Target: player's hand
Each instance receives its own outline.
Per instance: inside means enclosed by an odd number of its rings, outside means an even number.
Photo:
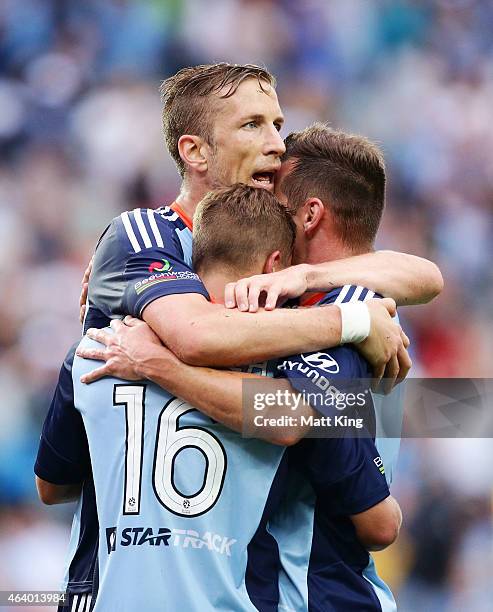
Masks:
[[[128,316],[123,320],[112,320],[111,325],[114,332],[113,334],[101,329],[88,329],[87,336],[103,345],[101,348],[77,348],[77,355],[81,357],[105,362],[102,366],[81,377],[81,383],[91,383],[105,376],[111,376],[127,380],[141,380],[143,377],[140,369],[145,358],[149,353],[150,345],[158,345],[163,348],[159,339],[145,322]]]
[[[371,319],[371,327],[370,334],[367,339],[360,343],[355,345],[359,351],[368,361],[373,369],[372,389],[377,392],[389,393],[394,387],[406,377],[412,365],[407,349],[410,341],[400,327],[391,319],[396,313],[396,302],[390,298],[383,299],[372,299],[367,301]]]
[[[80,311],[79,315],[80,323],[83,323],[86,310],[86,304],[88,292],[88,286],[89,280],[93,265],[93,257],[92,257],[84,273],[83,278],[81,283],[82,287],[79,302]]]
[[[226,285],[224,303],[227,308],[237,308],[241,311],[257,312],[260,304],[265,303],[265,310],[273,310],[288,299],[298,297],[307,291],[307,266],[303,264],[290,267],[277,272],[252,276]]]

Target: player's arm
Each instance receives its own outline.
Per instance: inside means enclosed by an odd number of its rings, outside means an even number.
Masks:
[[[46,505],[50,505],[66,503],[76,501],[79,499],[82,488],[82,483],[62,485],[56,485],[36,476],[35,478],[36,486],[40,500]]]
[[[314,416],[313,408],[303,402],[300,393],[315,393],[314,397],[319,397],[323,394],[313,381],[326,379],[347,381],[361,372],[353,367],[354,362],[360,363],[360,358],[351,347],[338,347],[326,355],[337,370],[337,374],[328,374],[326,366],[317,353],[314,360],[310,354],[292,356],[281,365],[281,371],[285,379],[271,379],[256,375],[187,365],[179,360],[161,344],[158,338],[146,324],[126,316],[124,323],[114,320],[111,325],[115,333],[111,335],[104,330],[88,330],[89,337],[103,344],[104,348],[78,348],[78,354],[83,357],[105,361],[104,365],[83,377],[82,382],[89,383],[105,375],[111,375],[119,378],[136,380],[146,378],[192,404],[213,419],[238,432],[244,432],[272,443],[288,446],[294,444],[306,435],[309,430],[307,417]],[[296,422],[288,427],[270,426],[269,419],[288,415],[296,416]],[[269,393],[279,397],[278,392],[283,393],[283,405],[269,404],[263,400]]]
[[[103,365],[83,377],[82,382],[89,383],[107,375],[129,380],[148,379],[187,401],[215,420],[236,431],[248,431],[248,434],[280,445],[293,445],[309,432],[308,420],[300,418],[313,416],[313,408],[302,401],[301,393],[315,392],[320,397],[320,389],[313,385],[313,376],[322,379],[330,375],[323,369],[323,363],[317,368],[317,360],[310,360],[310,354],[291,356],[282,367],[283,375],[290,380],[272,379],[251,374],[191,366],[182,362],[160,343],[159,339],[144,322],[126,316],[124,322],[113,320],[111,325],[115,333],[110,334],[104,330],[91,329],[87,332],[90,338],[105,346],[101,348],[79,348],[78,353],[81,357],[104,361]],[[359,356],[350,347],[337,347],[332,353],[339,375],[346,381],[354,376],[353,360],[360,360]],[[262,402],[262,411],[255,401],[255,395],[279,394],[283,392],[284,402],[282,406]],[[289,427],[270,426],[268,419],[291,414],[297,417],[297,421]],[[290,402],[289,407],[286,402],[286,393]],[[292,407],[296,407],[296,413],[290,411]],[[312,366],[307,369],[307,362]],[[335,374],[329,377],[336,379]]]
[[[192,365],[227,367],[246,364],[303,352],[311,352],[354,341],[373,367],[375,379],[380,380],[384,375],[394,382],[405,377],[410,367],[410,362],[400,328],[390,319],[389,312],[395,312],[395,303],[391,300],[374,300],[367,303],[369,315],[369,335],[360,342],[367,330],[367,312],[362,318],[359,313],[344,312],[342,317],[338,306],[331,305],[312,309],[301,309],[295,310],[281,309],[271,312],[262,311],[254,314],[225,309],[221,306],[208,303],[199,296],[170,296],[157,300],[148,306],[143,314],[143,318],[165,344],[183,361]],[[386,371],[387,364],[393,365],[392,371]],[[343,308],[351,305],[341,304]]]
[[[304,426],[287,428],[281,427],[255,426],[253,421],[255,413],[253,391],[264,393],[295,393],[286,379],[273,379],[253,374],[189,365],[180,361],[175,355],[161,344],[158,338],[144,322],[126,316],[125,323],[115,320],[110,324],[115,333],[111,335],[104,330],[88,330],[88,336],[104,344],[105,349],[93,349],[79,348],[77,354],[86,358],[105,360],[105,365],[82,378],[82,382],[90,383],[105,374],[128,380],[147,379],[188,402],[211,418],[240,433],[248,430],[248,434],[274,444],[287,446],[297,443],[306,433],[308,428]],[[261,416],[275,417],[288,411],[285,406],[281,410],[276,406],[265,406]],[[312,413],[311,407],[302,405],[297,414],[303,412],[307,416]],[[244,384],[249,384],[252,393],[245,393]]]
[[[363,340],[368,330],[367,321],[363,323],[360,317],[350,315],[346,326],[338,307],[332,306],[312,310],[263,312],[254,316],[228,310],[207,301],[207,293],[199,278],[185,263],[174,230],[163,224],[160,246],[130,245],[123,222],[117,219],[110,226],[101,239],[95,254],[92,276],[89,285],[89,317],[94,306],[110,318],[131,314],[146,321],[163,341],[182,361],[195,365],[211,365],[223,367],[254,362],[308,350],[314,350],[350,341]],[[403,347],[399,331],[390,319],[383,304],[369,305],[371,324],[365,343],[368,348],[368,357],[374,366],[381,368],[392,358],[402,353]],[[148,234],[146,238],[152,242],[152,235]],[[167,269],[162,272],[156,265]]]
[[[302,464],[309,480],[320,498],[325,502],[322,507],[335,516],[348,515],[355,528],[358,539],[369,550],[380,550],[390,545],[397,538],[402,520],[400,509],[396,501],[391,497],[386,480],[384,466],[368,430],[364,427],[353,432],[341,430],[334,426],[325,433],[334,434],[332,438],[305,440],[300,448],[291,449],[292,456]],[[291,358],[285,362],[284,373],[296,389],[308,393],[315,399],[313,406],[321,413],[333,416],[334,410],[322,400],[320,393],[316,393],[316,380],[320,381],[323,376],[341,393],[363,391],[367,388],[367,364],[352,347],[338,347],[325,353]],[[363,409],[372,416],[374,409],[371,394],[363,392],[364,406],[358,404],[359,416],[364,414]],[[344,410],[339,414],[345,414],[352,405],[338,407]],[[298,369],[297,363],[304,367]]]
[[[408,254],[390,251],[378,251],[376,252],[312,266],[307,275],[307,282],[310,291],[317,291],[324,287],[328,281],[338,286],[344,285],[344,279],[350,279],[351,283],[368,287],[383,296],[392,297],[398,305],[406,305],[427,303],[437,296],[443,289],[443,277],[437,265],[426,259]]]
[[[69,352],[61,368],[57,386],[47,415],[43,427],[34,468],[38,493],[42,502],[49,505],[74,501],[79,497],[83,481],[90,472],[90,461],[86,434],[80,413],[75,409],[73,401],[73,387],[71,371],[75,346]]]
[[[307,434],[309,427],[299,424],[288,427],[269,426],[268,421],[262,421],[265,425],[253,420],[260,416],[264,419],[274,418],[290,412],[288,407],[275,405],[265,406],[261,413],[255,412],[253,394],[244,395],[244,385],[257,385],[262,394],[288,393],[292,395],[296,395],[291,386],[286,380],[273,379],[253,374],[193,366],[178,362],[172,376],[162,371],[162,356],[159,356],[154,365],[148,361],[143,373],[150,380],[188,402],[214,420],[233,430],[277,445],[288,446],[295,444]],[[305,417],[313,412],[309,406],[302,406],[295,415],[299,416],[303,410]]]
[[[341,342],[341,317],[337,307],[308,310],[277,310],[270,313],[262,311],[254,315],[244,314],[236,310],[229,310],[218,304],[211,304],[198,295],[174,295],[161,298],[151,303],[144,311],[142,317],[162,340],[182,361],[195,365],[210,365],[225,367],[246,364],[287,355],[304,350],[316,350],[325,346],[335,346]]]
[[[271,274],[253,276],[228,285],[225,294],[225,304],[232,309],[237,305],[240,310],[257,312],[260,294],[265,297],[265,306],[267,310],[274,309],[278,303],[290,298],[298,297],[307,291],[329,291],[333,288],[349,284],[364,286],[383,296],[392,297],[398,305],[420,304],[429,302],[443,290],[443,277],[438,267],[431,261],[412,255],[390,251],[379,251],[344,259],[312,265],[302,264]]]
[[[390,494],[388,497],[374,506],[362,512],[355,514],[349,516],[355,528],[358,539],[365,548],[370,551],[377,551],[382,550],[391,545],[398,537],[402,521],[402,513],[398,503]]]
[[[346,437],[306,440],[298,447],[293,447],[290,451],[296,462],[302,466],[320,501],[320,511],[331,517],[347,516],[354,525],[356,535],[361,544],[369,551],[381,550],[392,544],[398,536],[402,521],[402,516],[399,505],[391,495],[385,478],[383,464],[371,436],[366,437]]]

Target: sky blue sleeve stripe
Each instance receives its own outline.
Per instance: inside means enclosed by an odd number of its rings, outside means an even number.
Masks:
[[[268,524],[268,531],[274,537],[278,544],[281,565],[279,573],[279,611],[308,612],[308,571],[312,547],[315,512],[315,495],[302,474],[292,473],[288,491],[281,509]]]
[[[71,564],[78,547],[79,539],[80,539],[81,523],[82,495],[77,503],[72,522],[69,544],[69,548],[64,563],[64,574],[61,587],[61,590],[65,591],[69,581],[69,573]]]
[[[180,243],[183,253],[183,257],[186,264],[192,268],[192,234],[190,230],[186,227],[182,229],[176,229],[175,231]]]
[[[368,565],[363,572],[363,576],[371,585],[380,603],[382,612],[397,612],[397,606],[393,595],[389,588],[381,578],[377,574],[374,561],[371,555],[369,554],[370,560]]]

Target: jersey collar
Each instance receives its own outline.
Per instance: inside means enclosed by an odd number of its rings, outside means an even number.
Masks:
[[[170,209],[174,211],[182,220],[191,232],[193,229],[192,221],[190,218],[179,205],[175,201],[170,205]]]
[[[326,294],[327,293],[321,292],[317,292],[319,293],[314,293],[309,295],[306,297],[301,299],[299,303],[300,307],[307,307],[312,306],[318,303]]]

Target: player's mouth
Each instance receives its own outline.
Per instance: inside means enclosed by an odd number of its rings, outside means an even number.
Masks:
[[[274,181],[275,171],[264,171],[262,172],[257,172],[252,175],[252,181],[254,186],[263,188],[273,192],[274,186]]]

